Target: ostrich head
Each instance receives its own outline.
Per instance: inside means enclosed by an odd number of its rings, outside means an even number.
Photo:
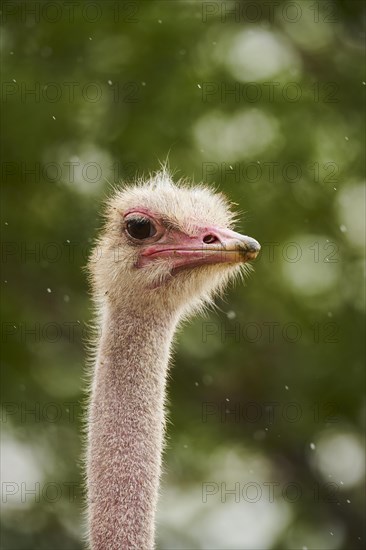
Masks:
[[[106,298],[117,306],[120,302],[137,303],[144,309],[160,307],[183,314],[190,312],[204,303],[210,302],[214,293],[224,287],[229,280],[238,274],[245,274],[248,269],[246,262],[255,258],[260,250],[259,242],[235,232],[232,228],[235,216],[224,196],[202,185],[192,186],[184,182],[173,183],[168,171],[164,170],[148,180],[116,191],[107,204],[105,227],[92,255],[89,266],[96,295],[102,300]]]

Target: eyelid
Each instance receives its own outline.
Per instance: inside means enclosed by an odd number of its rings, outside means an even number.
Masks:
[[[133,213],[126,215],[125,220],[126,222],[134,220],[139,221],[146,221],[151,223],[154,224],[154,222],[148,217],[141,214],[136,213]]]
[[[181,230],[180,225],[175,221],[170,218],[163,216],[158,220],[143,212],[136,211],[132,211],[125,214],[124,218],[124,222],[125,226],[129,221],[136,220],[134,221],[148,222],[152,224],[155,229],[157,233],[162,233],[166,230]]]

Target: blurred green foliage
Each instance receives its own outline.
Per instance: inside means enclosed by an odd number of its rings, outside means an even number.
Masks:
[[[354,549],[363,547],[363,467],[361,458],[364,433],[364,299],[362,295],[364,126],[363,3],[354,0],[338,2],[208,2],[147,0],[135,2],[84,2],[71,8],[63,2],[4,2],[2,17],[2,269],[3,306],[1,383],[3,410],[1,549],[73,549],[82,548],[81,429],[86,338],[92,315],[83,267],[101,222],[101,205],[113,185],[152,172],[168,157],[175,179],[184,176],[215,185],[237,203],[243,215],[240,229],[262,242],[262,253],[245,287],[239,283],[207,318],[197,318],[180,332],[170,383],[170,421],[158,530],[158,548],[295,548]],[[263,493],[260,503],[242,502],[218,493],[203,501],[204,482],[233,486],[244,481],[277,483],[274,503]],[[299,498],[285,498],[280,490],[292,483],[303,489]],[[247,513],[254,530],[244,521]]]

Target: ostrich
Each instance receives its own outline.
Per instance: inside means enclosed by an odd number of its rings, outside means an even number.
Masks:
[[[92,550],[151,550],[154,546],[154,519],[158,496],[165,423],[165,391],[171,343],[178,324],[189,315],[212,302],[213,295],[236,275],[248,270],[247,261],[255,258],[260,250],[259,242],[233,231],[234,216],[225,197],[204,186],[191,186],[184,181],[174,184],[168,170],[164,169],[146,181],[117,190],[107,204],[105,227],[94,249],[88,266],[100,330],[93,363],[88,423],[86,470],[88,498],[88,519],[89,539]]]

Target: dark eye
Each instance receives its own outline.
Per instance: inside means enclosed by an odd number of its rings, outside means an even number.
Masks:
[[[156,232],[154,225],[147,219],[131,219],[127,221],[126,228],[128,234],[135,239],[142,240],[153,236]]]

